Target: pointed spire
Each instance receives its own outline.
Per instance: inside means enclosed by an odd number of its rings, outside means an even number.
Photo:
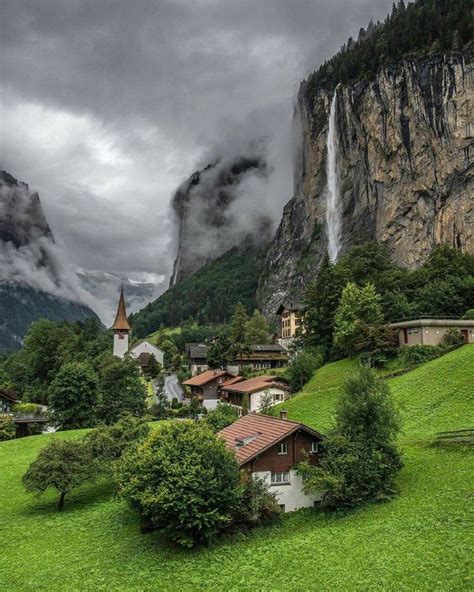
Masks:
[[[117,330],[131,330],[131,327],[128,321],[126,311],[124,296],[123,281],[122,284],[119,302],[117,312],[114,323],[112,326],[112,329]]]

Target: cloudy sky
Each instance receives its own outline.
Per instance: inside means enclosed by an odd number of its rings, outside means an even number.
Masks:
[[[284,204],[291,196],[291,127],[292,105],[300,80],[327,58],[371,19],[383,19],[393,0],[97,0],[1,0],[1,71],[2,85],[0,166],[39,191],[46,215],[66,260],[78,268],[127,276],[149,274],[157,281],[170,273],[175,245],[175,231],[168,207],[173,190],[190,172],[221,153],[241,150],[242,144],[262,135],[270,137],[270,153],[279,181],[269,185],[276,221]]]

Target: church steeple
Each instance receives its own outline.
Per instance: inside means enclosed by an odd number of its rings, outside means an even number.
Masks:
[[[128,321],[126,312],[125,301],[124,296],[123,283],[122,284],[121,290],[118,307],[114,323],[111,328],[114,330],[122,330],[130,331],[131,327]]]
[[[123,358],[128,349],[128,338],[131,327],[128,321],[126,311],[123,286],[122,284],[118,307],[114,323],[113,322],[112,329],[114,333],[113,350],[113,355]]]

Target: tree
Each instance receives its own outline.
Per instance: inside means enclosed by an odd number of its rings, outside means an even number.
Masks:
[[[120,458],[124,450],[140,441],[144,440],[150,432],[150,428],[144,419],[137,418],[129,414],[122,416],[115,424],[108,426],[101,426],[94,429],[83,438],[91,453],[93,458],[103,465],[104,469],[109,471],[112,463]]]
[[[98,415],[99,419],[107,424],[111,424],[117,421],[122,413],[127,413],[139,417],[144,415],[146,411],[146,389],[141,377],[139,368],[134,360],[129,358],[121,359],[113,357],[109,363],[100,369],[99,378],[99,386],[100,402],[98,410]]]
[[[464,344],[464,338],[460,330],[457,329],[453,327],[447,330],[442,339],[442,344],[446,346],[458,346]]]
[[[281,512],[276,496],[271,490],[267,482],[262,478],[258,476],[243,472],[242,477],[243,492],[241,501],[237,508],[237,512],[234,519],[237,524],[243,526],[255,526],[271,519]]]
[[[227,363],[231,360],[230,349],[231,348],[229,340],[226,336],[220,336],[212,342],[208,348],[206,360],[210,369],[221,369],[225,367]]]
[[[154,379],[157,378],[160,374],[162,370],[161,366],[158,362],[153,354],[151,354],[146,369],[146,374],[152,378]]]
[[[324,492],[323,503],[330,507],[350,507],[372,499],[382,498],[394,494],[394,478],[402,466],[402,460],[396,445],[396,438],[400,428],[399,417],[392,400],[388,384],[377,376],[376,371],[363,366],[357,373],[347,379],[336,411],[336,426],[334,432],[324,443],[324,451],[319,466],[311,466],[308,461],[303,461],[299,467],[306,493]]]
[[[176,345],[170,338],[166,338],[159,343],[159,348],[163,351],[164,355],[164,368],[167,370],[171,370],[173,366],[173,360],[177,353],[178,355],[178,350]]]
[[[208,412],[204,421],[215,434],[238,419],[238,412],[234,407],[226,403],[219,402],[217,406],[214,410]]]
[[[165,425],[159,432],[152,432],[145,441],[132,450],[125,452],[118,464],[117,476],[120,494],[134,507],[138,509],[143,519],[155,528],[163,531],[174,541],[184,546],[190,547],[199,542],[209,542],[221,531],[229,525],[241,498],[241,489],[239,485],[239,468],[235,457],[221,438],[215,436],[207,426],[196,422],[184,421]]]
[[[273,396],[267,389],[260,397],[259,408],[259,413],[266,415],[272,415],[274,405]]]
[[[248,315],[244,307],[241,303],[238,303],[235,309],[230,325],[231,326],[230,333],[230,340],[232,345],[239,344],[246,344],[246,332],[248,319]]]
[[[472,309],[467,310],[465,314],[462,317],[463,320],[474,320],[474,308],[470,308]]]
[[[380,302],[380,297],[371,283],[363,287],[359,287],[350,281],[343,289],[340,303],[335,315],[334,344],[342,350],[347,355],[352,355],[354,352],[354,346],[359,333],[358,322],[362,322],[369,325],[381,324],[383,320],[383,314]]]
[[[62,366],[52,383],[49,392],[49,403],[55,425],[62,429],[74,429],[88,427],[94,425],[98,398],[98,383],[96,375],[90,366],[86,363],[71,362]]]
[[[244,416],[248,414],[250,409],[250,402],[249,395],[250,394],[246,393],[243,395],[242,404],[242,416]]]
[[[40,450],[36,459],[30,465],[23,477],[23,484],[27,492],[34,493],[40,495],[50,488],[56,489],[60,495],[58,509],[63,510],[65,496],[78,486],[96,477],[98,473],[98,466],[92,457],[90,450],[82,441],[74,440],[64,440],[54,439],[46,446]]]
[[[291,356],[286,373],[285,374],[289,382],[290,390],[292,392],[297,392],[310,380],[314,372],[323,364],[323,355],[320,349],[312,348],[314,349],[300,350],[296,352]]]
[[[247,345],[251,345],[264,344],[268,341],[270,330],[268,323],[264,315],[257,309],[255,309],[252,316],[248,320],[245,329],[245,336]]]

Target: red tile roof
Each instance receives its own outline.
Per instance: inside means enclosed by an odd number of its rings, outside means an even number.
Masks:
[[[259,376],[241,381],[227,387],[228,386],[221,385],[226,391],[240,393],[253,393],[274,386],[287,390],[288,390],[287,386],[283,383],[278,381],[278,377],[274,376]]]
[[[233,384],[244,381],[244,378],[240,376],[236,376],[229,379],[224,382],[220,384],[221,388],[232,385]]]
[[[222,376],[230,376],[228,372],[224,371],[208,370],[183,382],[184,385],[193,386],[203,386],[216,379]]]
[[[276,444],[294,432],[300,430],[307,432],[318,439],[322,439],[322,435],[303,424],[284,419],[278,419],[274,417],[252,413],[242,417],[222,430],[218,433],[225,441],[227,446],[234,452],[240,465],[242,466],[260,454]]]

